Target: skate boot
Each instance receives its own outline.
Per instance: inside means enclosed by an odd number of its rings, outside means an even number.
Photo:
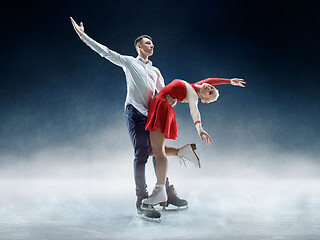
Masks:
[[[146,198],[148,198],[148,193],[145,194],[145,195],[137,197],[136,203],[137,213],[139,214],[143,214],[143,210],[145,209],[142,209],[142,200]]]
[[[166,207],[167,206],[170,204],[171,204],[177,207],[182,209],[183,208],[187,208],[188,204],[188,201],[183,199],[180,199],[177,195],[177,193],[173,185],[168,186],[167,189],[166,188],[168,198]]]
[[[188,144],[178,150],[178,154],[177,155],[183,162],[185,165],[186,160],[192,162],[196,168],[200,168],[200,162],[199,158],[195,152],[196,146],[195,144]]]
[[[142,205],[142,200],[148,198],[148,195],[144,195],[144,196],[137,197],[136,205],[137,211],[137,212],[139,215],[143,215],[147,218],[154,219],[160,218],[161,216],[160,212],[159,212],[152,207],[154,206],[150,206],[143,204]]]
[[[156,184],[150,197],[142,200],[142,204],[150,205],[153,206],[159,204],[162,206],[165,206],[167,201],[167,196],[165,186],[160,184]]]

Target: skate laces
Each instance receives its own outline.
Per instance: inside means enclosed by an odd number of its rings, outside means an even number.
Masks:
[[[186,165],[186,161],[187,161],[184,157],[180,157],[179,160],[181,167],[183,164],[186,168],[187,166]]]
[[[155,186],[153,189],[152,194],[148,197],[150,198],[157,194],[158,194],[161,189],[161,187]]]

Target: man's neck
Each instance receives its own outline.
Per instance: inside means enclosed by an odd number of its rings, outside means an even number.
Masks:
[[[150,56],[146,55],[140,54],[138,55],[145,60],[145,63],[147,63],[151,61],[147,58]]]

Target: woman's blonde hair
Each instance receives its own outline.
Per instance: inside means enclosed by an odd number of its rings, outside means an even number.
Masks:
[[[201,99],[201,102],[204,103],[209,103],[213,102],[217,100],[219,96],[219,92],[216,88],[215,91],[211,98]]]

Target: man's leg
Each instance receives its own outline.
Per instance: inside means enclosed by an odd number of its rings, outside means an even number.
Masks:
[[[145,165],[148,159],[149,155],[149,132],[145,131],[146,117],[137,110],[131,105],[127,105],[125,113],[125,118],[129,133],[132,143],[134,150],[134,175],[136,188],[137,204],[137,209],[139,210],[141,203],[142,199],[148,197],[146,181],[145,176]]]

